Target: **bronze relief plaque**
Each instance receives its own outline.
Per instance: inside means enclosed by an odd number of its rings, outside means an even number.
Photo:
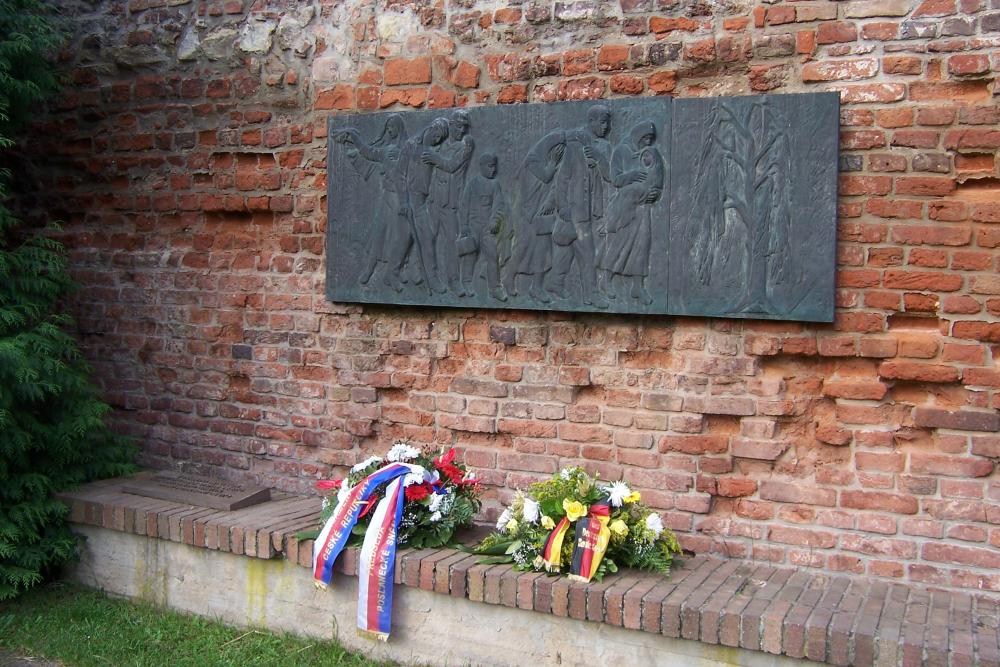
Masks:
[[[826,321],[833,319],[839,106],[837,93],[692,99],[646,98],[332,116],[329,122],[328,153],[327,298],[339,302],[710,316]]]

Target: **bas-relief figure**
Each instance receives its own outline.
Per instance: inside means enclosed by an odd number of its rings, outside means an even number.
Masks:
[[[327,292],[332,300],[430,305],[718,315],[828,321],[832,318],[833,238],[837,152],[836,95],[781,96],[810,99],[801,108],[770,96],[708,100],[674,101],[662,98],[341,117],[331,118]],[[813,114],[805,136],[791,124],[806,112]],[[804,200],[796,186],[810,193]]]

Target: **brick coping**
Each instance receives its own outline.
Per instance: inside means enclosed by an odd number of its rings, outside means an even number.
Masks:
[[[668,577],[628,571],[588,584],[513,570],[512,566],[478,564],[479,557],[451,549],[400,550],[396,562],[395,583],[479,602],[501,605],[685,639],[842,665],[938,665],[1000,667],[1000,601],[961,592],[942,591],[857,577],[837,576],[762,563],[700,555],[685,559]],[[69,506],[69,521],[256,558],[284,558],[308,569],[311,565],[312,540],[299,541],[294,535],[317,525],[320,508],[319,498],[276,494],[271,502],[231,512],[201,508],[122,493],[120,479],[93,483],[58,496]],[[343,575],[356,576],[358,549],[347,549],[335,569]]]

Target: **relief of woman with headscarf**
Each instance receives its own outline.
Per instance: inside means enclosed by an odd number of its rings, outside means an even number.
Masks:
[[[661,197],[664,185],[666,167],[661,154],[655,146],[656,128],[652,122],[640,122],[631,129],[628,139],[621,142],[614,150],[611,161],[612,184],[616,189],[612,196],[608,211],[606,252],[601,259],[601,268],[630,282],[630,296],[648,305],[653,302],[645,283],[650,271],[651,226],[652,208]],[[616,298],[609,288],[608,298]]]

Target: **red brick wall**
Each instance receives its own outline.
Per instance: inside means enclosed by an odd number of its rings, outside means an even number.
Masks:
[[[1000,439],[998,435],[1000,324],[1000,183],[997,179],[1000,0],[891,0],[760,4],[644,0],[502,3],[470,0],[330,3],[136,0],[69,5],[78,33],[63,56],[74,82],[44,129],[57,172],[45,199],[66,222],[74,270],[84,287],[74,299],[81,337],[123,429],[141,440],[146,464],[165,467],[185,460],[215,474],[249,475],[280,488],[302,491],[396,439],[457,446],[490,486],[490,512],[513,489],[576,462],[634,485],[694,550],[956,587],[1000,591]],[[323,296],[325,118],[340,111],[661,94],[687,96],[840,90],[843,103],[837,318],[833,327],[744,321],[368,307],[328,303]]]

